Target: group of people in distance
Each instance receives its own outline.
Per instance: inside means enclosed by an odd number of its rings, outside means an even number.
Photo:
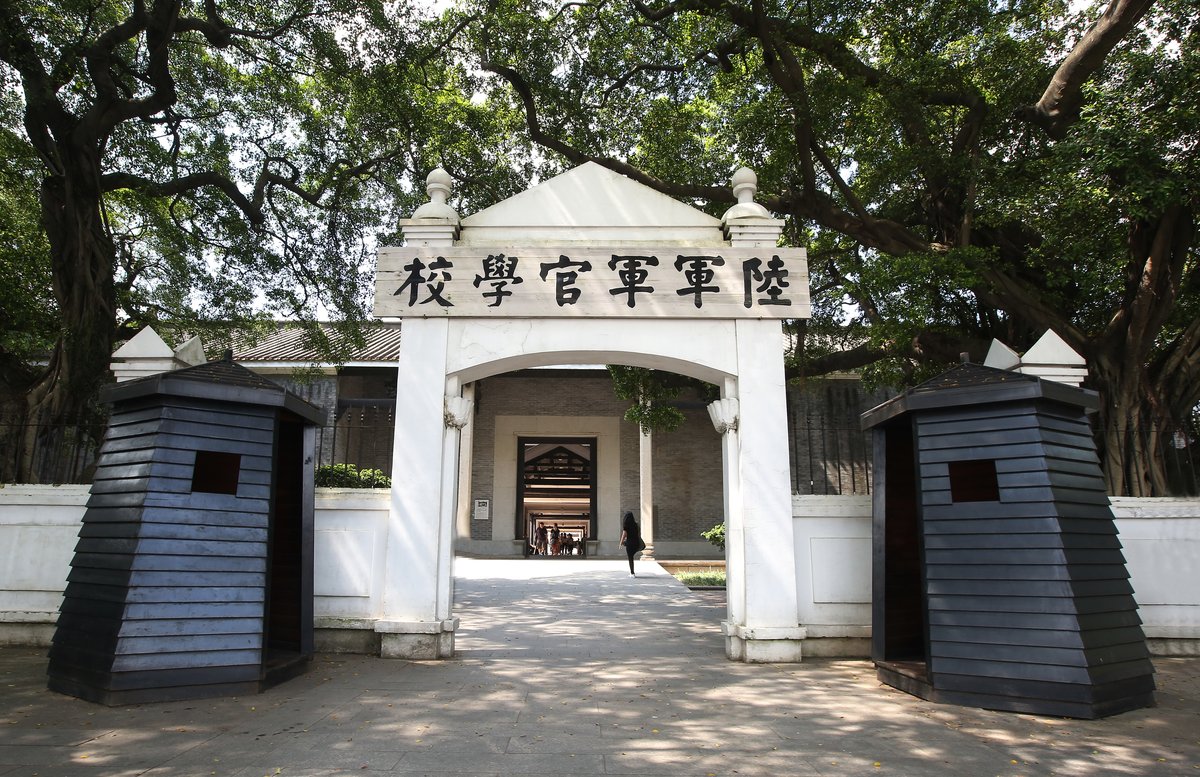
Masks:
[[[572,533],[560,530],[559,525],[555,524],[548,529],[545,525],[539,525],[536,530],[532,548],[532,554],[541,556],[552,555],[583,555],[582,539],[576,539]]]
[[[585,537],[582,533],[578,540],[572,532],[563,531],[556,522],[548,530],[545,524],[538,525],[532,538],[530,550],[532,555],[545,556],[572,555],[584,555],[585,551],[584,545]],[[622,517],[620,543],[627,555],[631,577],[635,577],[634,560],[636,554],[645,550],[647,546],[641,535],[640,527],[631,511],[626,511]]]

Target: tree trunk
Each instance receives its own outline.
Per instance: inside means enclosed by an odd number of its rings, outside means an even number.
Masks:
[[[77,447],[98,444],[100,416],[96,402],[97,391],[106,380],[115,327],[114,249],[104,219],[101,194],[99,155],[92,147],[61,156],[64,174],[44,179],[40,194],[43,222],[50,244],[54,291],[63,326],[46,370],[26,395],[24,433],[21,440],[17,477],[26,482],[44,482],[68,479]]]
[[[1169,495],[1157,429],[1163,422],[1147,413],[1148,400],[1138,388],[1138,374],[1146,372],[1135,365],[1129,365],[1112,377],[1103,376],[1106,370],[1102,367],[1093,367],[1093,380],[1101,386],[1101,408],[1098,419],[1103,470],[1109,493],[1115,495],[1143,497]]]
[[[1190,209],[1178,204],[1167,207],[1159,217],[1134,223],[1131,228],[1126,301],[1103,336],[1096,341],[1088,359],[1093,382],[1101,394],[1102,408],[1100,414],[1103,466],[1110,494],[1146,497],[1172,495],[1167,468],[1168,450],[1200,395],[1190,371],[1188,354],[1194,349],[1190,327],[1167,344],[1161,343],[1164,328],[1179,299],[1188,257],[1194,241],[1194,218]],[[1176,386],[1188,386],[1185,390],[1171,391]]]

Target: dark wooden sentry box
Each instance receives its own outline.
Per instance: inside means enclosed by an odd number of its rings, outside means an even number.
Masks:
[[[255,692],[303,670],[312,653],[313,465],[314,425],[322,422],[321,412],[273,383],[230,361],[214,362],[107,387],[101,398],[114,406],[83,521],[50,653],[48,687],[53,690],[110,705]]]
[[[1096,393],[1030,376],[965,363],[863,414],[863,426],[873,430],[874,461],[873,530],[873,655],[880,681],[926,699],[992,709],[1086,718],[1101,717],[1153,704],[1153,673],[1086,414],[1098,406]]]

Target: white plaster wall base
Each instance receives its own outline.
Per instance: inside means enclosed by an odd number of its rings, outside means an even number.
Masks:
[[[721,625],[722,632],[725,637],[726,655],[729,659],[749,663],[796,663],[802,661],[802,649],[808,632],[802,627],[762,627],[754,628],[725,621]]]
[[[377,621],[374,625],[374,630],[380,634],[380,657],[413,660],[436,660],[450,658],[454,653],[454,637],[458,624],[458,618],[450,618],[439,621]]]
[[[52,636],[90,488],[85,485],[52,486],[30,485],[6,485],[0,488],[0,645],[49,645]]]
[[[314,642],[316,652],[342,654],[379,655],[381,642],[380,634],[374,631],[375,619],[369,619],[316,616],[314,620]]]

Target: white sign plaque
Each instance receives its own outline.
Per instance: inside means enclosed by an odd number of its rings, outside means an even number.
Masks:
[[[804,248],[734,248],[730,247],[632,246],[602,250],[574,247],[444,247],[384,248],[377,253],[375,317],[494,317],[517,318],[562,317],[690,318],[808,318],[810,313],[806,256]]]
[[[488,520],[490,516],[490,502],[486,499],[474,499],[473,519],[478,520]]]

